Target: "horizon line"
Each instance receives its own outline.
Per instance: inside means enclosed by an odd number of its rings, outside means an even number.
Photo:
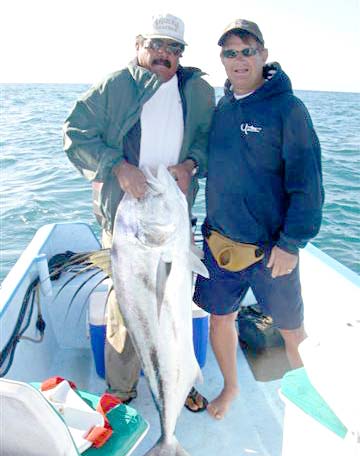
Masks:
[[[6,82],[0,81],[0,85],[86,85],[93,86],[95,83],[85,82]],[[333,93],[343,93],[356,94],[360,94],[360,89],[359,91],[347,90],[332,90],[310,89],[301,89],[293,88],[294,91],[303,91]],[[223,86],[219,86],[211,85],[215,89],[223,89]]]

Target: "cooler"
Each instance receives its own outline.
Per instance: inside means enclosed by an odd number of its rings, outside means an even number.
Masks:
[[[89,327],[91,347],[93,352],[96,371],[100,377],[105,378],[105,365],[104,354],[106,331],[106,318],[105,309],[108,290],[107,281],[105,281],[95,289],[89,298]],[[200,367],[204,367],[206,360],[208,337],[208,314],[194,303],[192,304],[193,326],[193,341],[195,354]]]
[[[193,341],[195,354],[200,367],[203,368],[206,362],[206,358],[208,339],[209,326],[208,319],[209,321],[208,313],[199,307],[194,303],[192,303],[193,329]]]
[[[107,280],[105,281],[93,291],[89,298],[89,316],[88,314],[89,325],[90,341],[95,363],[96,372],[101,378],[105,378],[105,363],[104,354],[106,331],[106,301],[108,290]]]

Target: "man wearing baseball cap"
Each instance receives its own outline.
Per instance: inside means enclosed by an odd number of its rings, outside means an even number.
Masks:
[[[306,336],[303,324],[303,309],[299,273],[299,249],[318,233],[322,217],[323,195],[320,145],[307,109],[293,93],[289,79],[278,63],[266,64],[268,54],[261,31],[256,23],[239,18],[227,26],[219,38],[220,56],[228,77],[225,86],[225,95],[218,103],[209,140],[208,175],[206,189],[206,218],[203,225],[205,262],[210,274],[209,280],[198,276],[194,298],[195,302],[211,314],[211,342],[224,379],[223,391],[208,405],[208,412],[217,419],[222,419],[238,392],[237,368],[236,363],[237,337],[235,321],[242,300],[250,286],[264,313],[271,316],[283,337],[289,362],[294,368],[302,365],[297,346]]]
[[[181,190],[186,194],[191,208],[198,189],[198,177],[203,177],[207,168],[207,149],[208,133],[215,103],[214,90],[202,77],[203,73],[199,69],[180,66],[179,61],[185,49],[183,20],[170,14],[160,14],[152,18],[148,25],[136,38],[136,58],[125,68],[109,76],[99,84],[93,87],[79,100],[66,120],[64,127],[64,148],[70,160],[85,177],[100,187],[100,217],[103,230],[103,244],[105,248],[111,247],[114,218],[119,202],[126,192],[137,198],[144,196],[147,186],[145,177],[139,167],[145,165],[155,170],[160,164],[166,165],[176,179]],[[110,391],[127,403],[136,396],[136,388],[140,371],[140,364],[118,309],[115,293],[111,293],[108,303],[107,332],[105,352],[106,380]],[[186,404],[194,412],[206,409],[206,400],[193,388]]]

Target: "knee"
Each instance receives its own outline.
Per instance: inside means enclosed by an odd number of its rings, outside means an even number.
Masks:
[[[210,318],[210,331],[213,333],[219,332],[223,332],[225,328],[231,327],[231,329],[234,325],[237,316],[237,312],[234,313],[225,315],[211,315]]]
[[[305,330],[303,326],[300,327],[292,330],[280,330],[280,332],[282,336],[287,347],[292,347],[297,348],[300,343],[307,337]]]

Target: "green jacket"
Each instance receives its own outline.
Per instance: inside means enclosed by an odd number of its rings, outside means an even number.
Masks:
[[[131,62],[127,68],[112,74],[97,86],[91,88],[76,104],[64,123],[64,149],[70,160],[85,178],[91,181],[102,182],[99,205],[103,216],[102,226],[111,232],[117,207],[123,195],[122,191],[115,176],[112,172],[113,167],[125,159],[134,164],[138,164],[138,158],[128,157],[124,148],[124,138],[140,119],[142,107],[151,97],[162,83],[155,74],[140,66],[135,62]],[[179,163],[189,158],[193,158],[199,166],[198,177],[204,177],[207,170],[207,147],[208,133],[215,104],[214,89],[200,77],[204,74],[196,68],[178,68],[178,75],[180,94],[183,102],[184,120],[184,137],[179,159]],[[197,178],[193,178],[187,199],[192,207],[198,188]]]

